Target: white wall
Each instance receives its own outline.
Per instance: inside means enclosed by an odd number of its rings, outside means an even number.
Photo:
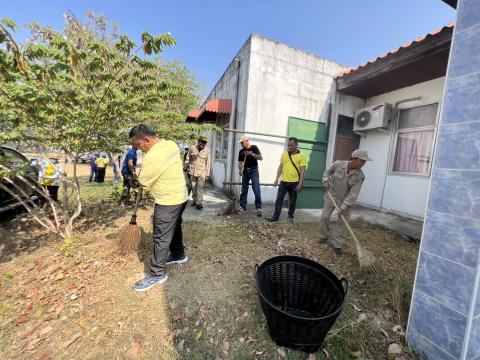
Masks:
[[[245,131],[287,136],[288,130],[288,118],[293,117],[320,122],[327,122],[329,104],[333,102],[333,78],[346,67],[317,56],[256,35],[252,35]],[[281,154],[285,149],[286,141],[282,139],[250,135],[251,143],[258,145],[265,159],[259,163],[260,179],[262,183],[273,183]],[[273,202],[276,198],[276,189],[272,187],[262,187],[262,201],[267,202]],[[236,144],[235,154],[239,152],[240,146]]]
[[[236,55],[214,87],[205,101],[213,99],[232,99],[232,111],[230,115],[230,128],[238,128],[242,129],[245,121],[245,116],[247,89],[248,85],[251,37],[249,38]],[[212,154],[212,179],[215,186],[224,188],[223,181],[232,181],[230,175],[232,169],[231,165],[237,161],[233,152],[233,144],[235,139],[240,136],[232,133],[229,134],[229,147],[227,160],[219,160],[215,158],[215,134],[211,133],[209,137],[209,144]],[[233,182],[237,180],[235,174],[237,173],[235,165]],[[238,81],[238,100],[236,99],[237,95],[237,79]],[[237,103],[238,109],[235,108]],[[237,118],[235,122],[235,115]]]
[[[364,204],[419,217],[424,217],[430,177],[418,176],[395,175],[390,172],[394,130],[392,121],[389,127],[388,134],[375,130],[369,131],[361,138],[360,147],[368,151],[370,157],[374,160],[366,164],[363,170],[366,176],[366,180],[363,186],[358,201]],[[399,109],[407,108],[441,101],[443,92],[445,77],[401,89],[367,99],[365,105],[366,106],[387,102],[393,105],[399,101],[420,96],[421,100],[400,104]]]

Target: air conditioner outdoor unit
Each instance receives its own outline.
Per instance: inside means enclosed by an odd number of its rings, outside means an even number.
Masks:
[[[355,114],[353,130],[355,132],[362,132],[367,130],[376,129],[384,129],[388,128],[389,121],[391,117],[392,113],[392,105],[388,103],[385,103],[356,110]]]

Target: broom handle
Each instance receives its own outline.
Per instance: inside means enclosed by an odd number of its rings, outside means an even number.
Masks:
[[[358,245],[360,243],[349,224],[343,215],[340,215],[340,216],[347,228],[354,240]],[[338,213],[340,210],[335,201],[332,195],[328,189],[327,192],[327,193],[330,199],[334,205]]]
[[[138,207],[143,190],[143,188],[141,184],[139,186],[139,190],[137,194],[134,209],[132,215],[136,215]]]

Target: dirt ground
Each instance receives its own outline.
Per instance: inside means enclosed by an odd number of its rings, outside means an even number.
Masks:
[[[253,272],[254,266],[275,255],[288,254],[308,257],[331,269],[338,277],[346,277],[350,283],[345,308],[324,343],[324,348],[316,354],[317,359],[415,359],[404,343],[404,334],[418,249],[418,245],[395,233],[361,222],[354,222],[353,227],[361,241],[377,256],[378,274],[369,274],[359,269],[353,244],[348,244],[346,254],[338,258],[328,246],[318,244],[318,223],[280,224],[271,225],[256,219],[243,220],[233,217],[215,225],[191,219],[185,222],[184,237],[189,263],[168,266],[169,282],[144,293],[134,293],[130,286],[141,277],[148,264],[152,245],[150,220],[152,209],[148,207],[140,210],[139,221],[146,233],[144,245],[139,254],[119,256],[116,249],[115,236],[120,226],[128,221],[128,209],[120,206],[108,197],[112,191],[110,174],[105,185],[89,184],[84,176],[81,180],[85,210],[77,225],[73,257],[65,257],[61,252],[61,240],[39,229],[25,214],[0,224],[2,241],[0,248],[0,359],[230,359],[305,359],[308,355],[295,351],[276,347],[269,337],[265,319],[256,294]],[[388,351],[392,344],[399,344],[401,353],[393,356]]]

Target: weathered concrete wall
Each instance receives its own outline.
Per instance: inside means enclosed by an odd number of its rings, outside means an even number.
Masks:
[[[255,132],[286,136],[288,131],[288,118],[292,117],[321,122],[327,122],[329,104],[333,102],[332,94],[333,78],[346,67],[333,62],[303,51],[295,49],[257,35],[251,35],[251,51],[245,130]],[[273,183],[276,173],[280,156],[286,145],[286,141],[275,138],[250,135],[252,143],[258,145],[264,157],[259,166],[261,183]],[[270,187],[262,187],[262,200],[268,202],[274,201],[276,197],[276,188]],[[240,148],[238,141],[235,141],[235,154]]]
[[[248,83],[249,79],[249,66],[250,56],[251,38],[249,38],[241,48],[217,83],[212,90],[206,100],[206,101],[217,98],[222,99],[232,99],[232,111],[230,115],[230,128],[234,128],[243,129],[245,121]],[[223,187],[223,181],[231,181],[232,163],[237,162],[233,155],[233,143],[235,136],[231,132],[229,135],[229,147],[227,160],[219,160],[215,158],[215,133],[209,133],[209,142],[212,153],[212,178],[215,186]],[[235,164],[234,181],[236,181],[235,173],[237,173]],[[237,97],[237,81],[238,83],[238,100]]]

